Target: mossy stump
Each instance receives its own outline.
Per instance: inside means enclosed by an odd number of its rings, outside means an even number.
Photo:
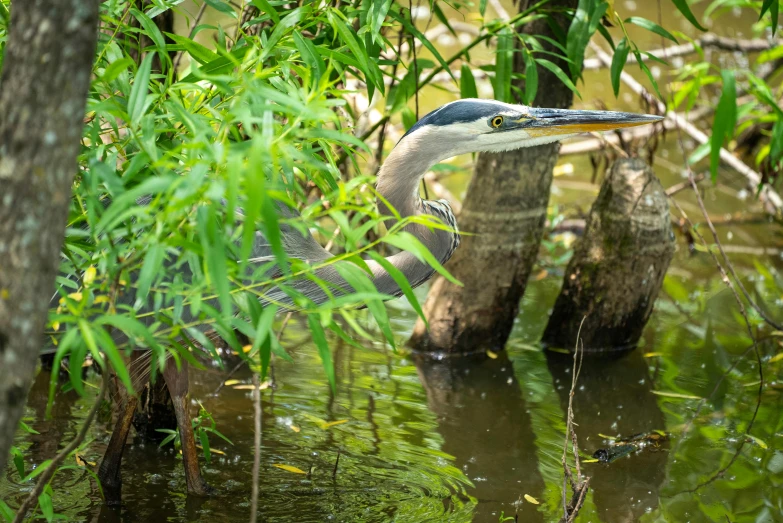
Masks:
[[[652,310],[675,249],[668,201],[664,190],[650,167],[640,158],[625,158],[615,162],[603,183],[586,221],[585,233],[575,246],[574,254],[566,270],[563,284],[542,339],[544,345],[574,350],[578,333],[585,352],[599,352],[632,349],[636,346]]]

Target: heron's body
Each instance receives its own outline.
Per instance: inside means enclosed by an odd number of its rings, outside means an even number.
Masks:
[[[378,203],[379,212],[390,219],[430,215],[444,224],[448,228],[431,228],[419,223],[409,223],[404,229],[415,236],[441,263],[445,263],[459,246],[460,239],[456,220],[449,204],[444,200],[423,200],[419,195],[420,182],[425,173],[437,163],[460,154],[476,152],[496,152],[549,143],[587,131],[600,131],[655,122],[659,117],[626,113],[540,109],[488,100],[467,99],[450,103],[426,115],[407,132],[391,152],[378,173],[377,190],[382,197]],[[208,488],[199,475],[192,428],[187,415],[187,367],[179,371],[167,368],[164,375],[176,409],[189,493],[206,494]],[[119,463],[135,403],[129,400],[114,432],[100,471],[102,483],[113,486],[106,499],[119,498]],[[300,278],[287,285],[316,303],[326,302],[331,295],[349,294],[353,290],[332,265],[324,265],[315,270],[316,276],[331,289],[328,293],[312,279]],[[332,256],[309,233],[303,234],[284,223],[281,227],[282,244],[288,256],[320,266]],[[422,284],[433,275],[433,269],[409,252],[403,251],[387,257],[387,261],[405,276],[412,287]],[[401,288],[391,275],[376,260],[367,260],[377,292],[393,296],[401,296]],[[252,262],[265,263],[274,259],[270,246],[261,234],[257,234],[252,253]],[[261,302],[274,302],[292,308],[293,301],[283,289],[271,288]],[[192,276],[184,263],[180,277],[188,283]],[[293,218],[294,210],[280,209],[284,217]],[[132,294],[124,298],[125,303],[134,303]]]

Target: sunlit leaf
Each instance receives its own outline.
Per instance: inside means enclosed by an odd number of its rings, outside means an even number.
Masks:
[[[692,12],[688,4],[687,0],[673,0],[673,2],[677,8],[686,19],[695,27],[701,31],[707,31],[707,29],[700,24],[695,17]]]
[[[621,75],[624,67],[627,61],[628,54],[630,50],[627,38],[624,37],[617,46],[612,60],[611,69],[611,80],[613,89],[615,96],[618,96],[621,83]]]
[[[306,474],[308,473],[294,466],[283,464],[272,464],[272,466],[286,471],[298,474]]]

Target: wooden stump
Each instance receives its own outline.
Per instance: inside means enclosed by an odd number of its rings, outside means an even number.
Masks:
[[[574,350],[582,318],[586,317],[580,335],[585,351],[599,352],[635,348],[649,317],[675,249],[674,236],[671,227],[668,200],[660,183],[648,165],[641,158],[619,159],[612,167],[588,216],[584,235],[575,247],[574,255],[566,270],[563,284],[542,340],[547,345]]]

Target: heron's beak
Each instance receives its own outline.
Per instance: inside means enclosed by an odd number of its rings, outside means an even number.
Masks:
[[[608,111],[574,110],[534,108],[529,109],[529,118],[525,118],[524,126],[530,135],[535,136],[569,135],[589,132],[606,131],[648,124],[660,121],[664,117],[651,115]]]

